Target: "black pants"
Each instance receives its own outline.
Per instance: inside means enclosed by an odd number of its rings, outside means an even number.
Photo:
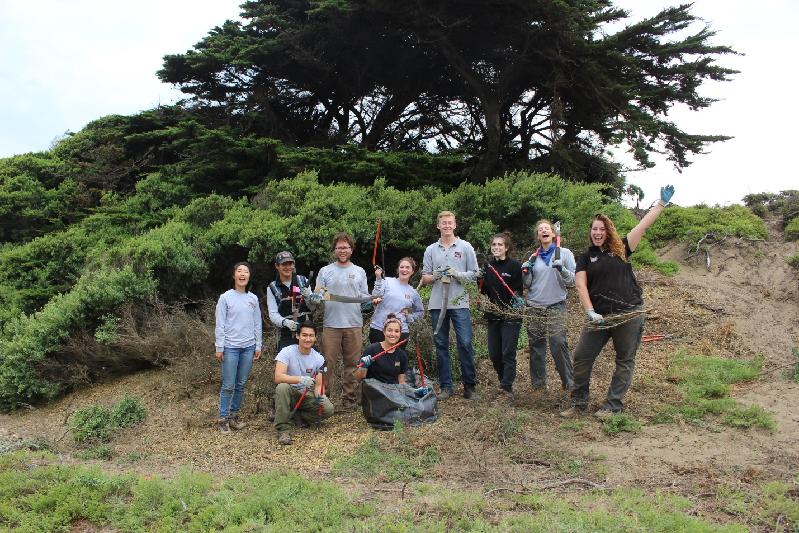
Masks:
[[[635,363],[635,355],[640,344],[645,322],[645,315],[641,315],[621,324],[607,329],[593,329],[589,326],[584,326],[574,353],[574,388],[572,392],[572,401],[574,405],[584,408],[587,404],[589,399],[589,390],[592,367],[596,358],[608,340],[612,339],[616,354],[615,369],[607,392],[607,396],[602,408],[616,412],[622,410],[624,396],[631,385]]]
[[[516,352],[521,326],[521,320],[488,320],[486,324],[488,353],[501,385],[502,389],[511,392],[516,375]]]

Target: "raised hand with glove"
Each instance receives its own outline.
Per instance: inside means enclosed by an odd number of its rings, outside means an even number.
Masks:
[[[673,185],[667,185],[660,188],[660,199],[661,205],[666,206],[670,202],[675,190]]]

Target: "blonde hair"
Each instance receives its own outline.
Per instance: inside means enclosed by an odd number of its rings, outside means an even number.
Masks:
[[[552,222],[548,219],[543,218],[537,221],[535,225],[536,233],[536,237],[538,240],[538,230],[541,224],[545,224],[549,225],[552,231],[554,232],[554,226]],[[540,238],[539,240],[539,245],[540,243]]]
[[[441,218],[446,217],[451,217],[456,220],[456,216],[454,212],[450,211],[442,211],[438,213],[437,218],[437,223]]]
[[[623,261],[627,262],[626,252],[624,244],[618,234],[616,227],[610,218],[603,214],[597,214],[593,219],[591,225],[592,227],[594,221],[600,221],[604,224],[606,232],[606,238],[601,248],[605,251],[609,251]],[[591,230],[589,226],[589,242],[591,242]]]

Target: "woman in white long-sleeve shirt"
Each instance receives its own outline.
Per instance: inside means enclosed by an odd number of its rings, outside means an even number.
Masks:
[[[372,295],[381,299],[374,312],[370,326],[369,343],[380,342],[384,340],[383,325],[390,314],[396,315],[401,324],[401,340],[409,337],[409,325],[423,316],[424,312],[424,306],[420,296],[413,286],[408,283],[414,272],[417,264],[411,257],[403,257],[398,264],[396,278],[388,277],[384,278],[382,268],[375,271],[376,279]]]
[[[216,306],[215,353],[216,359],[221,362],[222,380],[220,395],[218,427],[222,433],[229,433],[231,428],[242,429],[247,425],[238,418],[246,383],[253,361],[260,359],[262,347],[262,319],[258,297],[248,290],[251,274],[251,266],[244,261],[233,266],[233,275],[234,287],[221,295]]]

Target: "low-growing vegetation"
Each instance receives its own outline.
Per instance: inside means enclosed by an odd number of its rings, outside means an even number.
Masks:
[[[729,396],[730,384],[755,380],[760,374],[763,360],[759,358],[744,361],[705,356],[691,356],[683,352],[678,352],[669,370],[668,379],[676,383],[683,396],[683,402],[679,405],[669,406],[656,418],[655,422],[670,422],[677,418],[693,423],[698,423],[708,415],[720,416],[723,424],[735,427],[749,428],[755,426],[767,429],[774,429],[774,421],[770,414],[759,406],[744,407]]]
[[[135,425],[146,418],[146,410],[138,397],[126,395],[111,408],[99,405],[92,405],[78,409],[70,418],[69,425],[74,441],[79,444],[96,444],[109,441],[116,430]]]
[[[590,491],[570,500],[531,489],[518,493],[490,495],[421,483],[410,485],[402,499],[392,497],[391,506],[382,505],[377,494],[361,487],[362,496],[349,495],[340,487],[327,481],[313,481],[294,474],[272,472],[220,481],[207,474],[185,470],[170,478],[107,474],[95,468],[55,464],[55,457],[45,453],[15,452],[0,454],[0,492],[1,526],[18,532],[103,528],[125,531],[286,531],[290,530],[383,532],[426,531],[604,531],[609,532],[648,531],[743,532],[748,528],[743,524],[720,525],[692,516],[693,503],[686,498],[664,493],[647,494],[639,490]],[[797,504],[788,496],[792,487],[782,483],[763,487],[762,496],[747,503],[757,526],[768,526],[777,514],[797,523]]]

